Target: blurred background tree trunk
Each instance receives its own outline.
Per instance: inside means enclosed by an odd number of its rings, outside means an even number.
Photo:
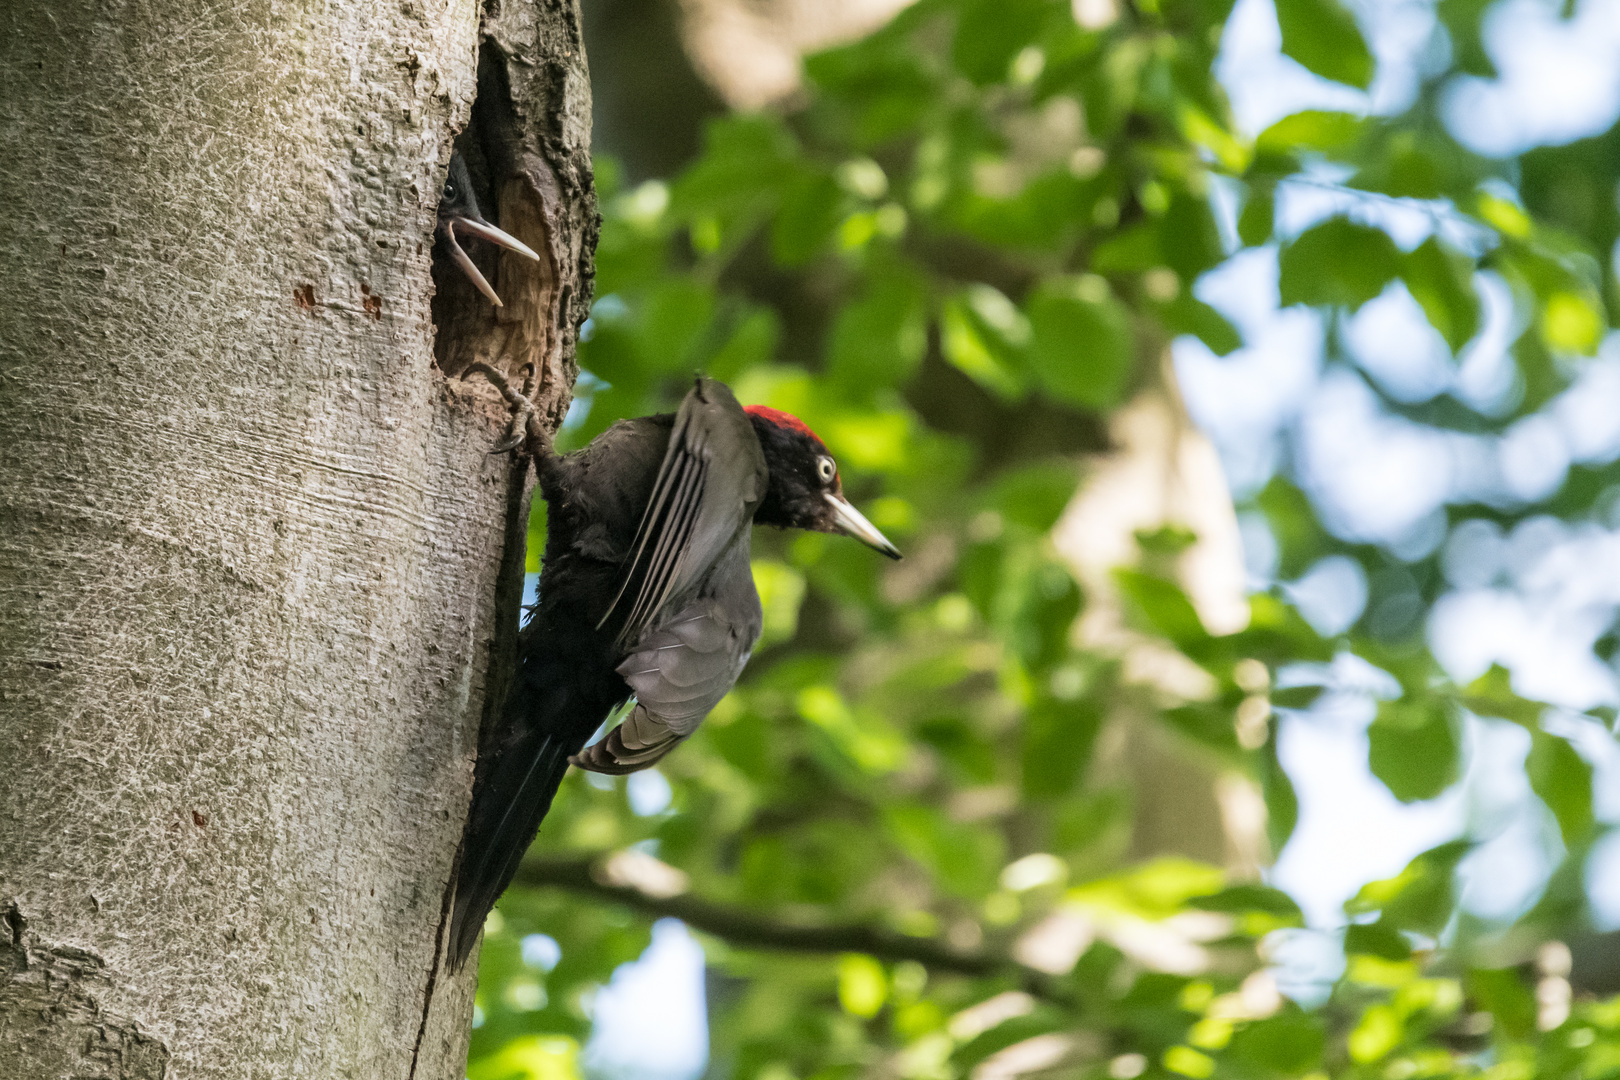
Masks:
[[[340,2],[306,7],[14,5],[0,19],[0,125],[6,212],[0,219],[0,608],[0,1077],[310,1077],[443,1079],[462,1076],[475,975],[446,973],[438,956],[446,887],[467,801],[478,730],[520,590],[526,470],[485,452],[503,428],[504,408],[490,388],[448,381],[434,365],[430,266],[435,210],[453,138],[480,106],[504,145],[483,158],[501,206],[548,258],[535,280],[508,278],[546,328],[543,414],[560,418],[571,387],[573,329],[587,308],[594,223],[589,166],[589,98],[577,11],[571,2],[381,6]]]

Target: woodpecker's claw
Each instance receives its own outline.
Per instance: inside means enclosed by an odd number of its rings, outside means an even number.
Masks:
[[[528,414],[532,412],[532,407],[516,413],[509,425],[506,435],[485,453],[492,455],[503,454],[517,449],[525,443],[528,434],[527,429]]]
[[[487,454],[499,454],[517,450],[527,445],[543,448],[548,441],[535,413],[531,397],[533,390],[528,384],[533,381],[534,365],[528,365],[529,374],[523,391],[515,390],[505,375],[486,363],[478,362],[468,366],[467,373],[480,373],[499,390],[514,411],[506,433]]]

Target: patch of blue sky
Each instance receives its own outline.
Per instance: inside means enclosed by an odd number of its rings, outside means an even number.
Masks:
[[[680,921],[665,918],[653,926],[651,943],[637,961],[619,966],[608,985],[597,992],[593,1005],[593,1029],[582,1060],[587,1076],[631,1080],[687,1080],[702,1073],[708,1057],[704,956],[702,948]]]

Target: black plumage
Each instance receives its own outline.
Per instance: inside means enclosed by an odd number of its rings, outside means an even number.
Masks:
[[[457,880],[450,936],[451,963],[459,969],[475,945],[485,917],[516,871],[570,763],[597,772],[627,773],[651,766],[689,735],[739,677],[762,630],[762,612],[749,565],[752,523],[847,533],[897,559],[900,553],[843,498],[836,464],[807,426],[792,416],[762,407],[742,408],[725,384],[700,378],[676,413],[618,422],[578,454],[538,454],[541,492],[548,505],[548,534],[536,605],[520,635],[518,671],[496,728],[480,754]],[[623,722],[590,748],[584,744],[612,711],[635,697]]]
[[[539,255],[515,237],[488,222],[481,214],[468,167],[459,152],[453,152],[437,212],[436,239],[442,250],[462,270],[485,297],[496,307],[504,306],[497,293],[458,242],[457,232],[478,237],[538,262]]]

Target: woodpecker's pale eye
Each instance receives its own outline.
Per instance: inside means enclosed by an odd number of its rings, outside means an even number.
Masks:
[[[835,462],[829,456],[820,456],[817,461],[818,476],[823,483],[831,483],[836,476],[837,470]]]

